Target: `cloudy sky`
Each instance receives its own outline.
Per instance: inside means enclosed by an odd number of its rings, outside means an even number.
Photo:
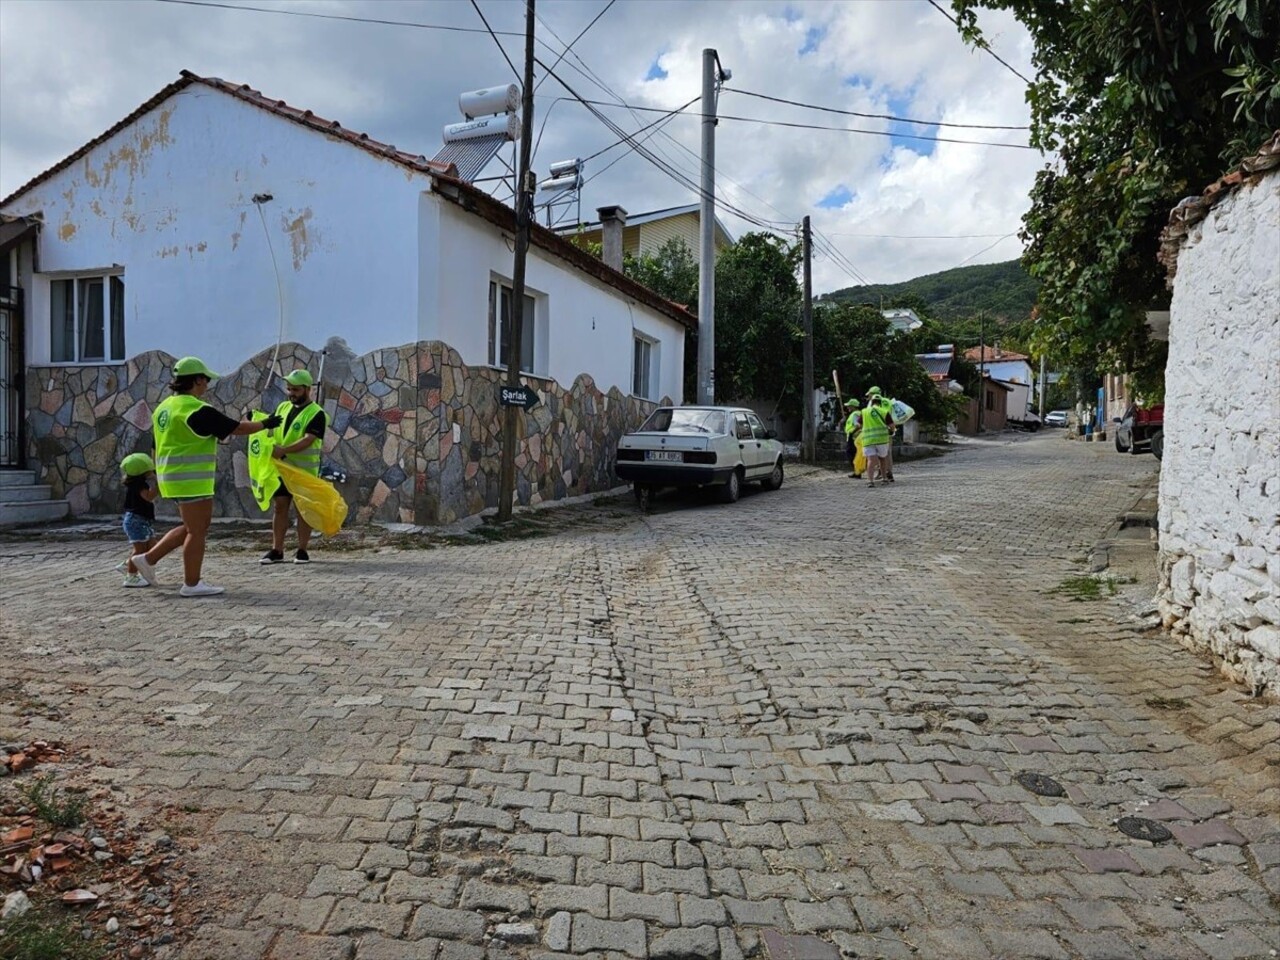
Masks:
[[[1041,156],[1032,150],[908,138],[933,137],[1025,145],[1026,130],[969,129],[938,124],[1026,126],[1024,83],[989,54],[966,48],[950,21],[926,0],[538,0],[537,55],[560,79],[538,68],[534,126],[541,130],[533,166],[541,179],[552,161],[593,155],[620,139],[570,94],[611,105],[596,107],[629,134],[662,116],[639,108],[675,110],[700,94],[702,48],[714,48],[732,75],[718,103],[721,120],[717,135],[718,194],[731,206],[784,232],[808,213],[820,234],[813,278],[817,294],[861,282],[894,282],[960,265],[1013,259],[1021,253],[1016,233]],[[0,0],[0,197],[13,190],[117,121],[177,77],[181,69],[242,83],[400,147],[431,156],[441,147],[441,126],[459,120],[457,93],[518,79],[489,37],[471,0],[218,0],[233,9],[164,0]],[[632,213],[696,202],[696,192],[622,143],[589,160],[581,203],[585,220],[601,205],[620,203]],[[700,134],[696,103],[645,143],[660,165],[696,182]],[[996,52],[1025,76],[1031,76],[1029,38],[1011,17],[985,13],[981,22]],[[477,0],[515,66],[522,65],[524,4],[519,0]],[[914,124],[826,113],[752,97],[749,92],[842,110],[928,121]],[[724,209],[720,217],[735,236],[759,227]],[[250,6],[269,10],[395,21],[381,24],[248,10]],[[765,124],[762,120],[852,128],[870,132],[838,132]],[[556,66],[556,57],[603,10],[599,19]],[[445,31],[405,23],[465,28]]]

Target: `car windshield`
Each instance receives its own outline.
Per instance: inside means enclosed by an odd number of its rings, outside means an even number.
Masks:
[[[640,428],[641,432],[690,433],[706,433],[723,434],[726,428],[723,411],[701,409],[669,408],[660,408],[653,412]]]

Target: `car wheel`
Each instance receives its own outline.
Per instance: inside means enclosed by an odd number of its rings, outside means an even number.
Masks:
[[[771,491],[779,489],[783,483],[784,477],[783,465],[780,459],[776,463],[771,473],[762,483],[763,489]]]
[[[1122,442],[1118,432],[1114,440],[1116,452],[1123,453],[1130,451],[1130,447],[1125,446]]]
[[[1162,460],[1163,450],[1163,430],[1157,430],[1152,435],[1150,441],[1150,448],[1157,460]]]
[[[739,471],[734,471],[729,477],[727,481],[720,489],[720,498],[723,503],[734,503],[739,499],[741,491],[741,477]]]

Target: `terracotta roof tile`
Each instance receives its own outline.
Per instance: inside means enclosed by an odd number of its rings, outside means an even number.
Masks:
[[[1165,266],[1167,273],[1167,285],[1172,288],[1177,266],[1177,259],[1186,237],[1194,225],[1206,218],[1211,209],[1242,185],[1259,180],[1268,173],[1280,168],[1280,130],[1276,130],[1261,147],[1257,154],[1242,161],[1240,166],[1206,187],[1200,196],[1184,198],[1170,212],[1168,223],[1162,231],[1157,259]]]
[[[371,138],[365,134],[343,128],[340,123],[319,118],[311,111],[291,106],[286,101],[269,99],[246,84],[236,84],[217,78],[202,77],[183,69],[178,80],[164,88],[102,134],[29,181],[1,201],[0,205],[6,205],[75,162],[96,147],[177,93],[194,84],[200,84],[220,91],[259,108],[332,137],[336,137],[375,155],[385,158],[419,172],[430,174],[449,174],[455,172],[453,166],[436,163],[421,155],[411,154]]]

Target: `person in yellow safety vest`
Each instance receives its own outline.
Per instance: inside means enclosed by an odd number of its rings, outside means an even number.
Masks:
[[[856,470],[857,452],[857,435],[861,426],[861,421],[857,399],[851,399],[843,404],[849,412],[844,423],[844,431],[846,436],[847,454],[853,472],[849,474],[849,478],[860,479],[862,474]]]
[[[176,501],[182,522],[145,553],[130,558],[140,574],[149,584],[156,585],[155,564],[180,544],[183,548],[184,583],[179,593],[183,597],[203,597],[224,593],[223,588],[203,583],[201,575],[208,530],[211,523],[215,489],[218,441],[227,437],[252,434],[278,426],[279,416],[260,421],[238,421],[221,414],[202,399],[216,375],[197,357],[185,357],[175,362],[169,387],[173,394],[160,403],[152,414],[156,472],[160,496]]]
[[[882,484],[889,482],[887,464],[892,433],[894,427],[890,404],[882,397],[880,387],[872,386],[866,393],[866,405],[861,412],[861,439],[864,453],[867,459],[867,475],[870,487],[875,488],[878,477]]]
[[[306,369],[296,369],[285,377],[287,397],[275,410],[276,419],[283,422],[273,432],[272,456],[315,476],[319,474],[321,463],[321,451],[327,420],[325,412],[312,398],[311,389],[315,380]],[[263,566],[284,562],[284,543],[288,529],[292,496],[282,479],[273,495],[273,546],[259,561]],[[294,557],[294,564],[310,563],[308,548],[312,531],[299,510],[297,519],[298,547]]]

